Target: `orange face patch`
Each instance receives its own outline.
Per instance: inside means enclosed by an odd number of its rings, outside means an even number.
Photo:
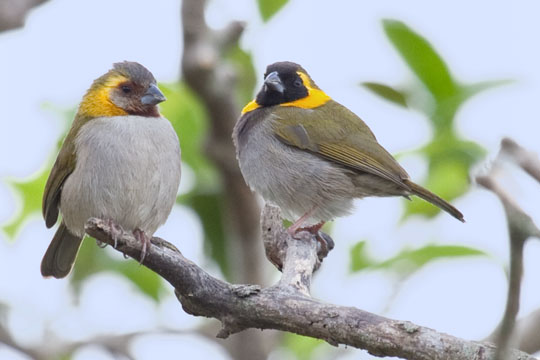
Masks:
[[[128,79],[120,75],[112,76],[103,83],[94,88],[91,88],[84,97],[79,107],[78,113],[81,115],[93,118],[98,117],[107,117],[129,115],[126,111],[114,104],[110,99],[110,91],[122,83],[128,80]]]

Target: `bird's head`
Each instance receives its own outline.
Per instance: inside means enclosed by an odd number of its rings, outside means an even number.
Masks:
[[[78,115],[89,118],[130,115],[135,115],[151,117],[155,117],[160,116],[157,104],[167,99],[158,88],[156,81],[152,73],[139,63],[125,61],[114,64],[112,69],[94,81],[92,85],[83,98],[78,111]]]
[[[263,107],[267,107],[276,105],[281,106],[292,106],[302,108],[311,109],[325,104],[330,98],[315,83],[304,68],[298,64],[291,62],[286,61],[274,63],[268,66],[264,75],[264,82],[262,87],[253,101],[246,105],[242,112],[245,113]]]

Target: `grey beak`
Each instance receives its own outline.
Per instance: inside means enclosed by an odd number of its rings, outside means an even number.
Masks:
[[[268,74],[264,81],[264,85],[269,88],[280,93],[284,93],[284,86],[277,72],[275,71],[269,74]]]
[[[144,105],[156,105],[166,100],[166,98],[160,90],[155,84],[151,84],[144,95],[141,98],[141,103]]]

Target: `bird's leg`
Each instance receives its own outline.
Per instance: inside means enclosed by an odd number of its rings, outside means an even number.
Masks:
[[[315,235],[316,239],[318,242],[320,247],[318,251],[320,262],[334,247],[334,242],[332,238],[327,234],[319,230],[325,225],[325,220],[318,223],[310,226],[298,228],[297,232],[304,231],[310,232],[311,234]]]
[[[134,231],[133,229],[133,234],[137,241],[139,241],[142,243],[141,254],[139,263],[142,264],[143,261],[146,255],[147,249],[150,247],[151,243],[151,239],[145,232],[138,228],[137,227]]]
[[[114,242],[114,248],[118,247],[117,246],[118,239],[122,237],[124,233],[124,229],[118,224],[117,224],[111,219],[107,219],[107,224],[110,228],[111,232],[111,236]]]
[[[306,227],[299,228],[297,231],[307,231],[313,234],[317,234],[321,228],[322,228],[325,223],[325,221],[320,221],[319,223]]]
[[[325,225],[325,221],[321,221],[313,225],[305,227],[301,227],[304,222],[311,216],[316,209],[316,205],[314,207],[293,223],[287,230],[288,234],[292,237],[299,231],[307,231],[315,236],[321,248],[318,251],[320,262],[328,253],[328,252],[334,248],[334,242],[332,238],[327,234],[319,230]]]
[[[294,236],[295,233],[298,232],[303,223],[311,216],[316,209],[316,206],[315,206],[307,212],[292,224],[286,231],[290,234],[288,235]]]
[[[122,237],[124,233],[124,229],[118,224],[114,222],[111,218],[108,218],[104,220],[106,224],[109,228],[110,234],[114,242],[114,248],[118,247],[117,246],[118,239]],[[107,243],[97,240],[96,241],[97,245],[101,248],[105,248],[107,245]]]

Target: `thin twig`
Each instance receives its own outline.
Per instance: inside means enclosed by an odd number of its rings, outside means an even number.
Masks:
[[[516,142],[509,138],[504,138],[501,142],[501,154],[509,156],[525,171],[533,178],[540,182],[540,160],[537,154],[533,152],[529,151],[521,146]]]
[[[514,330],[517,316],[519,309],[521,282],[523,270],[523,250],[525,243],[530,237],[539,236],[540,231],[533,222],[532,218],[521,209],[503,187],[497,182],[497,174],[504,159],[510,158],[532,176],[540,181],[540,164],[538,157],[527,151],[511,139],[505,138],[501,143],[501,150],[498,156],[486,174],[477,176],[476,180],[478,184],[491,191],[498,197],[503,205],[507,219],[510,245],[510,261],[509,282],[505,312],[500,324],[492,338],[495,338],[498,345],[498,349],[495,360],[506,360]]]

